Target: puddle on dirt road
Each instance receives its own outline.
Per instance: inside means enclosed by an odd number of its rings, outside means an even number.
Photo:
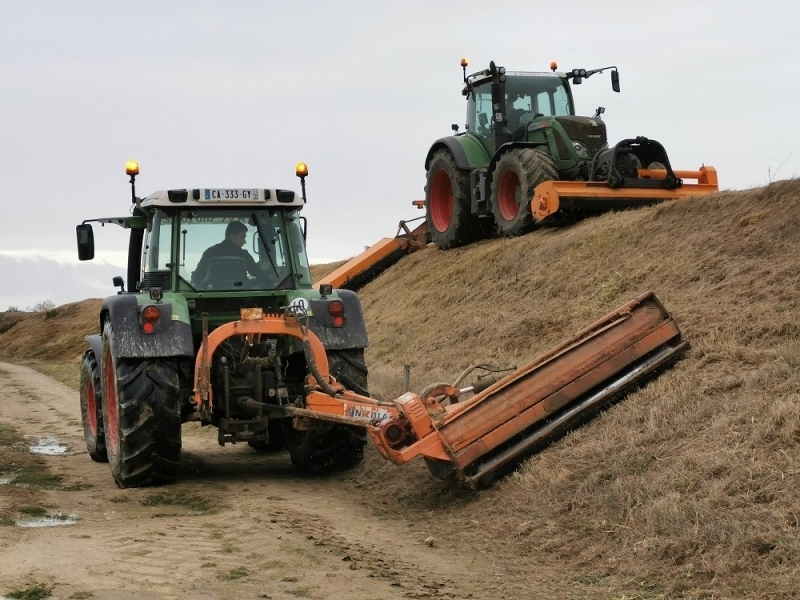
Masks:
[[[46,437],[25,435],[24,438],[29,441],[31,453],[52,456],[63,456],[71,454],[69,447],[54,437]]]
[[[63,515],[59,514],[54,516],[39,517],[35,518],[21,520],[17,520],[15,524],[19,527],[33,528],[69,525],[74,525],[77,521],[77,517],[73,515]]]

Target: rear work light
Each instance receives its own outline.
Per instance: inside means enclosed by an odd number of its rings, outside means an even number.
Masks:
[[[328,311],[330,315],[334,317],[333,319],[333,323],[335,327],[340,327],[344,325],[344,307],[342,302],[338,300],[334,300],[328,304]]]

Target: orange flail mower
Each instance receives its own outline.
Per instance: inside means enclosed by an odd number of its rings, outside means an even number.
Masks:
[[[409,392],[387,403],[349,391],[330,376],[323,346],[315,334],[302,326],[303,313],[290,310],[283,315],[263,315],[251,309],[242,311],[242,319],[205,333],[195,367],[195,401],[201,413],[210,413],[214,402],[208,377],[213,351],[230,336],[245,335],[251,344],[260,336],[290,335],[304,346],[310,370],[305,398],[281,405],[258,403],[255,399],[239,398],[237,402],[258,404],[258,408],[295,419],[296,429],[323,427],[331,423],[365,428],[383,457],[399,465],[422,455],[433,474],[441,478],[454,476],[472,486],[489,483],[527,456],[576,426],[674,360],[688,346],[672,316],[650,291],[609,314],[500,380],[486,379],[483,384],[461,389],[446,385],[435,386],[420,395]],[[470,391],[478,393],[462,402],[460,397]]]

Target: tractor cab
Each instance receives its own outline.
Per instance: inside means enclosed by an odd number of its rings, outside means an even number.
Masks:
[[[474,135],[491,157],[505,143],[528,143],[537,146],[560,144],[557,154],[560,169],[570,168],[577,161],[589,159],[607,143],[604,123],[598,118],[603,109],[599,108],[595,118],[589,119],[576,116],[570,84],[579,84],[591,75],[611,69],[612,89],[619,92],[619,77],[615,66],[596,69],[574,69],[565,73],[558,71],[556,62],[550,64],[551,72],[508,71],[492,62],[489,69],[466,76],[467,59],[461,59],[464,70],[464,86],[461,93],[467,98],[467,135]],[[557,129],[558,133],[549,137],[547,129]]]
[[[142,288],[147,289],[155,285],[182,293],[223,291],[227,292],[283,290],[310,286],[312,282],[305,248],[302,224],[298,206],[269,206],[269,200],[253,206],[199,205],[200,201],[184,206],[166,206],[159,200],[164,193],[160,192],[142,201],[143,209],[152,208],[151,227],[146,231],[142,251]],[[200,196],[229,193],[242,193],[276,195],[284,190],[200,190]],[[289,192],[291,203],[295,203],[294,192]]]
[[[554,116],[575,115],[571,91],[566,78],[554,73],[518,72],[506,72],[505,79],[504,109],[508,120],[507,127],[515,138],[523,137],[525,127],[539,116]],[[467,99],[467,131],[473,133],[493,145],[493,126],[492,77],[488,75],[470,76],[463,92]]]
[[[211,296],[218,293],[311,289],[312,281],[305,246],[306,220],[298,214],[306,202],[305,181],[308,171],[306,163],[297,163],[296,172],[301,181],[302,196],[290,190],[259,188],[205,188],[158,191],[142,199],[136,196],[135,179],[139,172],[138,162],[131,161],[125,167],[131,183],[132,216],[85,220],[77,229],[79,260],[91,260],[94,256],[94,238],[90,222],[117,224],[131,231],[128,261],[128,283],[131,290],[150,291],[160,298],[162,291],[176,292],[185,296]],[[120,277],[114,281],[124,292],[124,280]]]

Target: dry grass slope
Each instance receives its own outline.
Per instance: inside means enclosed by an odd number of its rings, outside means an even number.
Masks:
[[[531,598],[794,597],[800,566],[800,257],[800,180],[739,192],[732,192],[598,217],[563,229],[543,230],[517,239],[491,240],[447,253],[431,248],[410,256],[361,291],[369,331],[373,389],[384,397],[400,392],[403,364],[412,364],[412,387],[417,389],[434,380],[450,380],[471,363],[491,361],[499,365],[520,364],[639,293],[652,288],[676,318],[693,347],[686,358],[661,377],[539,455],[491,489],[476,494],[430,478],[421,463],[398,468],[381,461],[374,452],[350,477],[363,502],[386,506],[417,523],[445,543],[471,545],[518,581],[528,581]],[[58,359],[78,364],[82,335],[96,330],[97,300],[61,307],[57,316],[28,315],[0,335],[0,349],[6,356]],[[0,329],[21,315],[1,314]]]
[[[789,596],[794,593],[800,560],[800,373],[800,180],[603,216],[563,229],[541,231],[521,238],[489,241],[450,253],[430,249],[414,255],[362,291],[373,346],[367,357],[383,383],[383,393],[397,392],[403,362],[413,363],[417,387],[446,374],[451,379],[468,364],[488,359],[501,364],[523,362],[637,294],[652,288],[675,316],[693,347],[687,358],[662,377],[534,459],[489,492],[463,498],[437,485],[409,486],[410,479],[400,479],[394,487],[413,513],[427,506],[456,502],[438,534],[469,537],[492,552],[502,552],[523,571],[534,563],[555,597],[565,597],[579,589],[594,598],[613,588],[638,597],[718,596]],[[368,476],[383,487],[391,474],[383,467]],[[561,573],[561,587],[555,586],[549,573]]]

